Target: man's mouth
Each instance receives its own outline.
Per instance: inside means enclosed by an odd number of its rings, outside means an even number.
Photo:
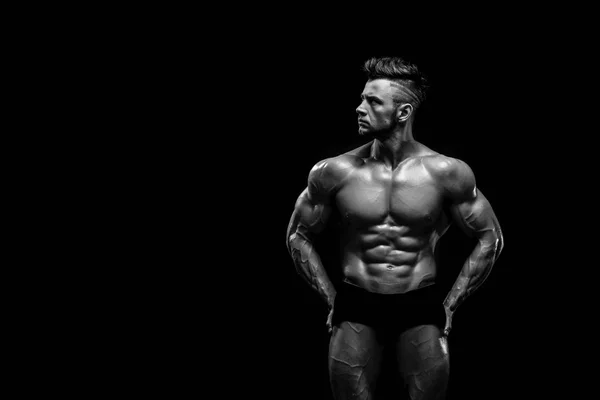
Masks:
[[[358,120],[359,125],[368,125],[368,123],[366,121],[362,120]]]

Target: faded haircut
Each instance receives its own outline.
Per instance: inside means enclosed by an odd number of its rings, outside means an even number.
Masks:
[[[427,78],[418,68],[415,64],[406,61],[399,57],[373,57],[364,62],[363,69],[366,73],[368,80],[383,79],[387,79],[398,84],[402,94],[399,98],[394,98],[395,103],[404,102],[410,102],[416,110],[425,100],[427,90],[429,86]]]

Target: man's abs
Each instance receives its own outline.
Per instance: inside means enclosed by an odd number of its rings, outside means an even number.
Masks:
[[[390,294],[403,293],[427,286],[435,282],[436,274],[436,266],[431,246],[428,240],[399,235],[392,239],[388,237],[370,233],[357,234],[351,242],[345,244],[342,255],[344,281],[372,292]],[[390,227],[389,229],[398,228],[402,227]]]
[[[433,254],[436,243],[448,224],[443,211],[444,193],[437,179],[429,172],[423,157],[413,157],[404,161],[393,170],[376,160],[357,161],[345,168],[345,178],[336,184],[335,204],[342,220],[344,235],[342,243],[343,270],[345,281],[376,293],[404,293],[433,283],[436,275],[436,267]]]
[[[359,286],[376,293],[403,293],[426,286],[435,280],[436,268],[433,252],[435,244],[442,234],[447,223],[442,210],[442,196],[439,189],[431,179],[413,172],[410,178],[404,178],[403,182],[381,182],[368,175],[369,179],[348,179],[337,194],[336,202],[344,224],[345,237],[343,241],[343,269],[346,282]]]

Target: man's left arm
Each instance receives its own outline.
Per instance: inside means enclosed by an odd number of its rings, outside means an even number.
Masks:
[[[447,337],[451,328],[452,315],[458,306],[484,282],[502,251],[504,242],[502,233],[499,223],[489,202],[477,188],[472,170],[463,162],[457,160],[446,182],[448,192],[452,201],[451,212],[453,219],[468,235],[477,239],[477,244],[464,264],[458,277],[444,302],[447,317],[444,332]]]

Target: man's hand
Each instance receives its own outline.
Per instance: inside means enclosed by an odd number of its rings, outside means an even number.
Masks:
[[[445,306],[446,321],[444,330],[443,335],[444,337],[448,337],[449,334],[452,328],[452,321],[453,313],[454,312],[449,309],[450,308]]]

